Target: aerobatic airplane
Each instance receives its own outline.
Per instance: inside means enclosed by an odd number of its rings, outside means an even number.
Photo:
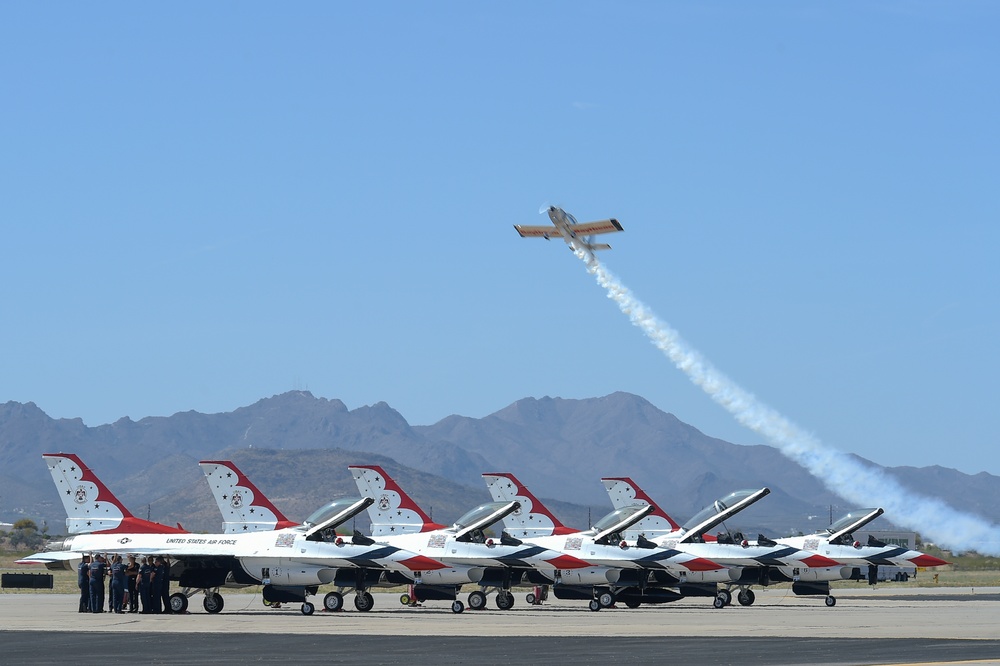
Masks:
[[[585,531],[573,530],[566,527],[510,473],[482,474],[495,501],[514,500],[521,504],[521,510],[505,517],[505,524],[513,533],[552,549],[575,553],[601,568],[571,575],[564,574],[553,590],[556,597],[566,599],[590,599],[589,608],[594,611],[609,607],[619,600],[631,607],[637,607],[642,603],[664,603],[682,598],[685,590],[711,584],[713,591],[717,582],[730,582],[736,572],[709,559],[671,548],[662,548],[641,537],[630,542],[624,536],[634,524],[650,516],[656,507],[632,505],[616,509]],[[667,588],[680,587],[681,593]]]
[[[542,225],[513,225],[521,237],[539,237],[549,240],[553,238],[562,238],[569,246],[571,250],[583,250],[593,253],[594,251],[611,249],[611,245],[600,243],[594,243],[592,237],[597,234],[617,232],[624,229],[615,218],[579,224],[574,217],[559,207],[548,206],[547,213],[554,226]]]
[[[770,493],[768,487],[757,490],[737,491],[717,500],[698,513],[678,529],[666,531],[662,522],[650,525],[646,536],[661,546],[678,548],[741,569],[740,577],[720,590],[704,589],[705,596],[714,595],[714,607],[721,608],[731,603],[733,587],[740,589],[737,598],[741,605],[751,606],[756,598],[750,586],[792,582],[792,592],[797,595],[826,595],[826,606],[835,606],[836,600],[829,592],[829,581],[850,578],[854,570],[824,555],[779,543],[760,534],[753,543],[741,533],[727,530],[710,539],[708,532]],[[649,502],[647,495],[629,478],[604,478],[603,482],[614,505],[620,507],[632,505],[646,506]],[[640,523],[635,528],[646,533],[646,527]]]
[[[534,584],[543,584],[558,580],[565,572],[591,567],[589,563],[577,557],[527,543],[503,533],[497,538],[488,537],[485,531],[508,514],[519,510],[520,506],[516,501],[485,503],[468,512],[449,527],[432,523],[427,516],[384,470],[379,466],[357,465],[349,468],[362,495],[375,501],[368,508],[371,519],[373,537],[386,544],[392,544],[448,564],[469,566],[481,571],[477,584],[484,589],[474,591],[468,595],[469,608],[477,610],[484,608],[487,600],[485,588],[497,588],[496,603],[501,610],[509,610],[515,602],[510,588],[526,580]],[[464,604],[457,598],[458,586],[431,586],[423,584],[414,586],[414,593],[418,600],[431,599],[453,600],[452,610],[457,613],[464,611]]]
[[[53,477],[62,496],[68,488],[74,505],[89,503],[113,518],[97,520],[98,516],[76,515],[76,507],[68,508],[68,523],[76,532],[60,544],[61,550],[38,553],[22,559],[17,563],[43,563],[49,569],[65,568],[69,562],[90,553],[110,553],[168,557],[171,561],[170,576],[185,589],[170,596],[171,609],[180,613],[187,609],[189,596],[199,590],[205,592],[204,609],[211,614],[223,609],[223,598],[217,591],[224,585],[264,585],[264,598],[279,601],[302,601],[301,612],[309,616],[315,609],[307,596],[315,594],[319,585],[333,582],[341,569],[352,569],[362,583],[373,569],[387,576],[397,576],[400,584],[422,576],[432,578],[435,571],[449,568],[439,561],[392,546],[382,545],[360,535],[341,537],[334,532],[373,502],[367,498],[344,498],[332,501],[315,512],[300,525],[272,531],[237,534],[192,534],[169,528],[155,533],[146,521],[127,523],[113,512],[126,513],[88,469],[79,467],[67,477],[53,471]],[[359,610],[369,610],[373,602],[371,595],[364,591],[355,602]],[[45,459],[67,459],[71,466],[80,459],[62,454],[49,454]],[[136,531],[131,531],[128,525],[136,525]]]

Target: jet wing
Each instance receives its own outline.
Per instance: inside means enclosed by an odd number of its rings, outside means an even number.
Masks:
[[[829,527],[827,531],[831,533],[828,539],[830,543],[836,543],[841,539],[851,534],[855,531],[868,524],[884,513],[884,509],[880,508],[871,508],[854,511],[847,514]]]
[[[707,532],[734,515],[745,509],[770,493],[770,489],[766,487],[756,491],[738,491],[716,501],[711,505],[700,512],[682,527],[685,533],[678,543],[682,543],[696,541]]]
[[[83,553],[68,551],[55,551],[47,552],[37,553],[15,561],[14,564],[43,564],[49,570],[75,570],[77,565],[82,559]]]

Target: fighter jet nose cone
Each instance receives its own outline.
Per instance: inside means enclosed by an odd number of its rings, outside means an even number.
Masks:
[[[920,554],[920,555],[910,560],[911,564],[918,567],[933,567],[951,564],[949,562],[927,554]]]

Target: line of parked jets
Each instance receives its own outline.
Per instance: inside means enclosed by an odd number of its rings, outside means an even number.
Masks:
[[[537,604],[551,591],[557,598],[586,600],[594,612],[621,602],[630,608],[693,596],[711,597],[715,609],[730,605],[734,594],[742,606],[754,604],[753,587],[790,582],[795,595],[823,595],[827,606],[835,606],[829,582],[846,579],[875,581],[877,565],[936,567],[948,562],[921,552],[876,541],[856,542],[851,534],[884,513],[881,508],[855,510],[819,533],[799,537],[749,540],[741,533],[710,531],[770,493],[767,488],[734,492],[713,503],[680,526],[628,478],[602,478],[615,509],[585,531],[566,527],[510,473],[482,474],[493,500],[476,507],[449,526],[434,523],[380,466],[349,466],[361,497],[335,499],[298,524],[288,520],[231,461],[204,461],[200,464],[223,515],[223,534],[198,534],[134,517],[75,453],[43,454],[67,512],[67,539],[17,562],[42,563],[51,569],[74,568],[85,553],[113,553],[169,557],[171,578],[182,588],[169,598],[173,611],[186,612],[190,597],[201,591],[205,611],[218,614],[225,606],[220,588],[262,585],[264,604],[300,603],[302,614],[312,615],[319,586],[332,584],[336,589],[323,596],[323,608],[333,612],[344,608],[344,593],[354,590],[354,608],[364,612],[374,607],[373,587],[409,585],[403,604],[435,600],[451,601],[452,612],[462,613],[467,605],[458,597],[463,586],[475,587],[465,598],[470,609],[483,609],[494,591],[496,607],[506,610],[514,606],[513,586],[534,586],[526,601]],[[368,510],[372,534],[342,534],[355,516]],[[490,528],[503,521],[499,536],[491,536]]]

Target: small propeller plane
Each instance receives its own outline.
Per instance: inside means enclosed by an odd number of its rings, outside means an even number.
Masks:
[[[542,225],[513,225],[521,237],[539,237],[549,240],[553,238],[562,238],[569,246],[572,251],[584,250],[590,253],[599,250],[606,250],[611,249],[610,245],[603,243],[593,243],[593,235],[623,231],[621,224],[614,218],[592,222],[580,223],[570,214],[555,206],[549,206],[546,212],[554,226]]]

